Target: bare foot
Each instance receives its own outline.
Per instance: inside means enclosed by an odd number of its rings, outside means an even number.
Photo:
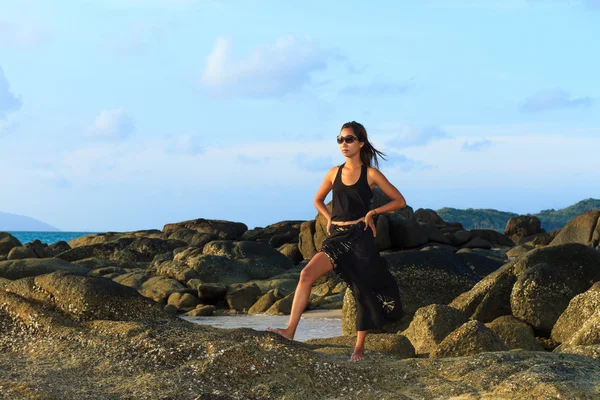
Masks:
[[[351,357],[351,361],[354,362],[364,360],[364,350],[360,349],[355,349],[354,352]]]
[[[292,340],[293,340],[294,334],[289,332],[288,331],[287,329],[275,328],[268,327],[266,330],[267,332],[271,332],[276,333],[282,336],[287,339]]]

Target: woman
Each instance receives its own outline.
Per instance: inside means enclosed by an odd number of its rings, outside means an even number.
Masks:
[[[355,298],[357,309],[356,327],[357,331],[357,341],[350,361],[359,361],[364,359],[364,341],[368,330],[380,328],[387,320],[400,319],[402,312],[398,288],[375,244],[376,229],[372,216],[396,210],[407,206],[403,196],[378,169],[371,167],[373,161],[378,168],[377,155],[384,156],[369,143],[365,127],[354,121],[343,125],[337,140],[342,153],[346,158],[346,162],[329,170],[314,199],[314,203],[319,212],[327,219],[327,237],[324,241],[321,249],[302,270],[295,293],[288,325],[285,329],[267,328],[267,331],[277,333],[289,339],[293,339],[297,326],[309,300],[312,285],[318,278],[332,269],[345,281]],[[372,189],[377,185],[392,201],[370,211],[370,201],[373,196]],[[333,189],[331,216],[324,202],[327,195]]]

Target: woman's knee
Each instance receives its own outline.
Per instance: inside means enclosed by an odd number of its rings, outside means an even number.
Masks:
[[[331,263],[328,258],[326,254],[320,252],[315,255],[307,265],[302,270],[300,276],[300,280],[304,282],[312,283],[320,277],[331,269]]]

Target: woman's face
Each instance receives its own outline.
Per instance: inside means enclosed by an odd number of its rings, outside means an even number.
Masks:
[[[346,140],[339,144],[342,154],[347,157],[350,157],[355,154],[360,152],[360,150],[364,144],[363,142],[359,142],[357,137],[351,128],[345,128],[341,130],[341,131],[338,137],[354,137],[354,141],[351,143],[347,143]]]

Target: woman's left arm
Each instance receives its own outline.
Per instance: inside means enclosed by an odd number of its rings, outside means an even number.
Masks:
[[[388,180],[380,171],[375,168],[368,168],[368,176],[373,183],[381,189],[388,198],[390,198],[390,202],[371,210],[366,214],[365,219],[366,225],[365,230],[370,225],[375,237],[375,227],[372,219],[374,214],[382,214],[406,207],[406,201],[404,197],[395,186],[391,184]]]

